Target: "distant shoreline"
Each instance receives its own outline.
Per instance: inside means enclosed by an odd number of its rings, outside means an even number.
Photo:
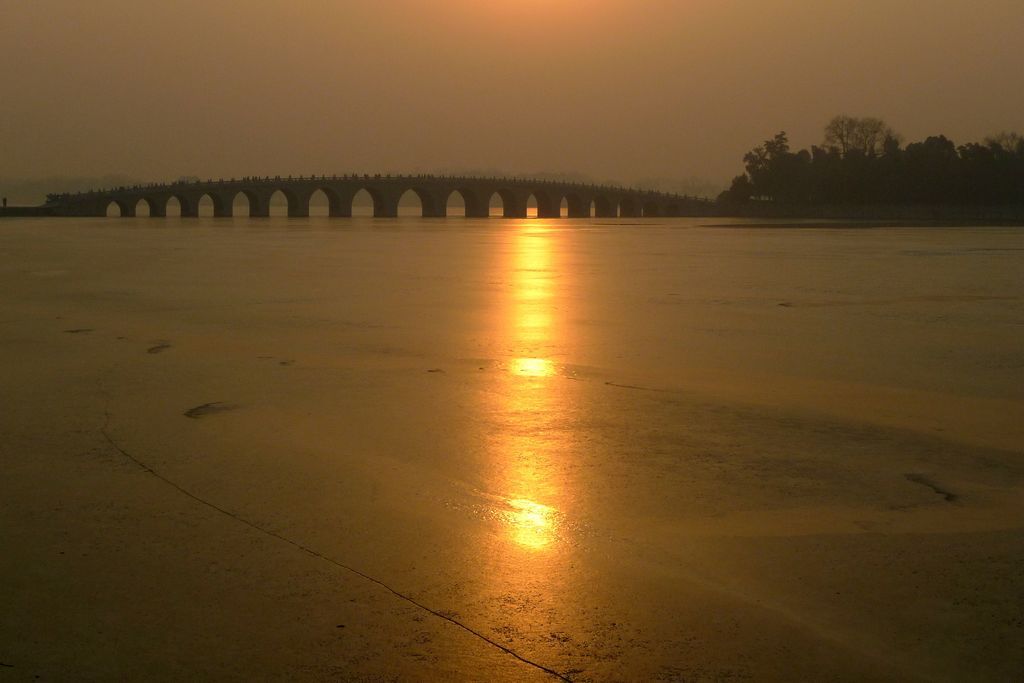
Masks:
[[[969,228],[994,227],[1024,227],[1024,220],[984,220],[962,221],[940,220],[899,220],[877,219],[806,219],[780,218],[773,221],[766,220],[730,223],[709,223],[701,227],[736,229],[746,228],[773,229],[849,229],[866,230],[892,228]],[[733,216],[725,216],[722,218],[733,218]]]
[[[746,222],[731,224],[718,224],[714,227],[790,227],[794,228],[835,227],[836,222],[852,222],[864,227],[943,227],[1024,226],[1024,206],[929,206],[925,205],[903,206],[839,206],[801,207],[766,205],[733,205],[729,206],[716,206],[704,216],[688,216],[692,218],[732,218],[767,222]],[[16,206],[0,207],[0,218],[63,217],[50,207],[44,206]]]
[[[959,224],[998,223],[1003,224],[1024,225],[1024,205],[955,205],[935,204],[897,205],[815,205],[801,206],[761,203],[720,205],[720,216],[734,216],[742,218],[794,220],[893,221],[930,224],[938,223]]]

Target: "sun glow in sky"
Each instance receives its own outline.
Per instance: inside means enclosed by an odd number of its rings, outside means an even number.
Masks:
[[[879,116],[910,140],[944,132],[960,143],[1020,127],[1024,88],[1006,87],[1023,68],[1017,33],[1024,22],[1021,0],[951,1],[933,7],[910,1],[861,3],[853,13],[845,3],[796,0],[782,3],[705,0],[383,0],[375,2],[256,0],[180,0],[170,4],[122,0],[5,2],[0,22],[0,63],[8,64],[0,106],[0,178],[121,174],[144,180],[242,175],[463,170],[582,173],[596,180],[686,179],[695,176],[725,184],[742,169],[742,154],[782,129],[796,147],[820,143],[824,124],[837,113]]]

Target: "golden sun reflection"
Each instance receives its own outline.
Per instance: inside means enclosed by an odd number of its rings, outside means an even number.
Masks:
[[[520,358],[513,361],[511,368],[512,373],[519,376],[528,377],[549,377],[556,374],[556,369],[553,362],[550,360],[538,358]]]
[[[506,501],[511,509],[507,521],[512,528],[514,541],[521,546],[535,550],[539,550],[550,544],[554,538],[556,512],[554,508],[526,499],[514,499]]]
[[[513,547],[532,552],[549,551],[556,546],[567,497],[562,476],[567,454],[559,379],[559,367],[551,357],[552,350],[564,344],[560,334],[559,317],[563,314],[556,296],[555,283],[565,276],[556,268],[554,242],[558,234],[543,225],[527,221],[514,235],[500,268],[510,275],[511,288],[503,290],[498,308],[500,317],[495,329],[514,356],[507,363],[501,391],[495,394],[504,424],[497,432],[494,451],[495,477],[492,486],[500,501],[496,516],[507,527],[507,538]]]

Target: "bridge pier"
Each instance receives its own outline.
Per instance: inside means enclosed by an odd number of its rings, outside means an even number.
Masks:
[[[270,216],[270,199],[272,192],[242,189],[241,193],[245,195],[249,205],[249,217],[254,218],[266,218]],[[234,195],[232,198],[232,206],[234,199]]]
[[[414,192],[416,193],[420,200],[422,208],[422,217],[427,218],[442,218],[447,217],[447,193],[420,188],[414,188]]]
[[[180,207],[180,216],[183,218],[198,218],[199,214],[198,207],[200,199],[200,195],[178,193],[172,196],[178,200]]]
[[[456,190],[463,199],[465,207],[465,218],[488,218],[490,215],[490,200],[495,191],[493,188],[488,187],[479,192],[469,188],[463,187]],[[445,197],[446,210],[448,198],[454,190]]]
[[[528,202],[531,192],[527,190],[516,188],[516,189],[504,187],[497,190],[497,194],[500,196],[503,206],[503,218],[526,218],[528,214]],[[487,202],[489,215],[489,203],[492,195],[488,195]]]
[[[376,191],[370,191],[374,201],[374,218],[397,218],[398,214],[401,195],[396,192],[386,192],[378,190]]]
[[[209,193],[214,205],[214,217],[221,218],[228,218],[233,217],[234,194],[229,192]]]
[[[343,212],[342,203],[337,194],[331,195],[333,194],[328,193],[328,199],[329,203],[328,212],[328,217],[346,217],[346,214]],[[351,204],[349,204],[348,216],[349,218],[351,215]]]
[[[525,195],[521,197],[518,196],[508,199],[503,198],[503,218],[527,218],[528,214],[528,199]]]
[[[322,190],[328,198],[328,216],[334,218],[350,218],[353,214],[353,204],[354,196],[358,193],[359,188],[348,186],[321,186],[310,191],[309,196],[306,201],[308,207],[310,199],[317,189]]]
[[[590,218],[591,200],[589,197],[579,195],[574,193],[566,196],[568,208],[568,218]]]
[[[290,218],[304,218],[309,217],[309,202],[313,191],[307,189],[304,191],[296,189],[289,189],[281,188],[281,192],[285,197],[287,204],[287,216]],[[269,207],[272,196],[271,194],[267,202]]]
[[[260,218],[270,218],[270,208],[269,197],[260,197],[249,197],[250,207],[249,217]]]
[[[167,214],[166,207],[167,202],[166,198],[161,199],[157,198],[147,198],[145,200],[149,207],[149,216],[157,218],[165,218]]]
[[[399,204],[398,200],[394,200],[381,205],[374,206],[374,218],[397,218],[399,214],[398,212]]]
[[[537,214],[538,218],[552,219],[561,217],[561,196],[557,194],[553,195],[547,191],[539,190],[534,190],[533,195],[537,202]]]
[[[616,218],[618,215],[618,203],[616,199],[605,196],[599,196],[594,199],[595,209],[595,217],[602,218]]]
[[[642,217],[661,217],[663,214],[663,209],[657,202],[649,201],[642,206]]]
[[[637,201],[630,197],[623,197],[619,203],[619,217],[628,217],[635,218],[641,216],[641,210]]]

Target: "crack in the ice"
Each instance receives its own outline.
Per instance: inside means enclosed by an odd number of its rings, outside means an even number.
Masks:
[[[403,593],[381,580],[351,566],[345,564],[281,534],[261,526],[245,518],[193,493],[155,470],[143,461],[122,448],[112,437],[109,432],[111,413],[105,410],[105,420],[100,432],[111,447],[136,465],[143,471],[195,501],[258,532],[288,544],[305,553],[353,574],[382,588],[398,598],[436,617],[454,625],[521,662],[568,683],[572,683],[572,679],[566,675],[530,659],[499,643],[463,622],[442,611],[434,609]]]
[[[907,480],[911,482],[931,489],[934,493],[943,497],[946,502],[955,503],[959,498],[958,494],[943,488],[924,475],[919,473],[909,473],[904,475]]]

